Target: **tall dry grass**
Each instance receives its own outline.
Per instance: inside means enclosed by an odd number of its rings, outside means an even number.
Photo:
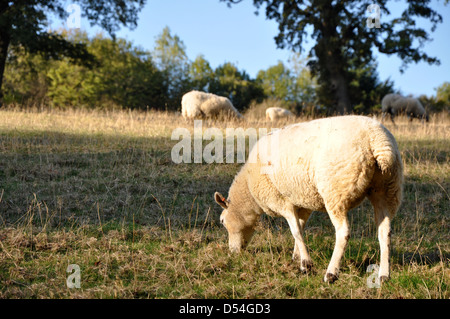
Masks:
[[[409,123],[406,118],[396,119],[396,126],[389,122],[384,123],[397,139],[405,166],[405,194],[402,206],[393,223],[392,280],[380,289],[369,289],[366,284],[366,266],[379,261],[378,245],[371,206],[365,203],[350,213],[352,237],[346,251],[340,280],[333,287],[322,283],[322,277],[330,258],[334,243],[334,229],[325,214],[314,213],[307,225],[305,238],[315,265],[315,272],[305,275],[290,258],[293,245],[292,237],[284,220],[263,217],[248,251],[238,256],[228,254],[226,234],[218,222],[219,209],[213,202],[212,195],[216,190],[226,193],[240,164],[173,164],[169,154],[175,143],[170,137],[175,128],[184,127],[193,133],[193,122],[184,120],[180,114],[167,112],[71,110],[62,111],[12,108],[0,111],[0,297],[11,298],[278,298],[449,298],[449,248],[450,122],[447,114],[434,115],[426,126],[417,121]],[[204,120],[202,128],[217,127],[225,133],[226,127],[259,128],[274,128],[308,118],[299,118],[277,123],[267,123],[263,117],[253,116],[244,121],[236,120],[226,121]],[[65,283],[67,266],[73,263],[81,266],[81,289],[68,289]]]

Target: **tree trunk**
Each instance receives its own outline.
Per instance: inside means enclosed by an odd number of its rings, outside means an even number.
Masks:
[[[321,8],[321,25],[318,26],[321,32],[321,36],[315,48],[316,54],[319,60],[320,71],[323,75],[322,81],[325,83],[335,105],[336,111],[340,114],[352,113],[349,89],[348,79],[346,75],[347,71],[347,61],[343,55],[342,48],[340,41],[341,36],[338,34],[337,27],[338,22],[335,9],[330,1]]]
[[[10,37],[9,30],[8,26],[2,25],[0,28],[0,107],[2,107],[3,103],[3,92],[2,88],[3,78],[6,62],[8,52],[8,48],[10,43]]]
[[[331,89],[333,93],[336,106],[336,111],[340,114],[347,114],[352,112],[351,105],[348,87],[348,83],[347,79],[343,70],[336,66],[334,62],[337,57],[330,57],[327,61],[327,65],[328,71],[330,75],[330,79]]]

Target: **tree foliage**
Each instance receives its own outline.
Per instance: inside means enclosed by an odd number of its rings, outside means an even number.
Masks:
[[[372,4],[371,0],[348,1],[316,0],[305,1],[299,0],[252,0],[257,9],[265,8],[266,18],[277,21],[279,32],[275,39],[276,43],[279,47],[300,51],[306,38],[310,36],[315,40],[315,44],[309,53],[310,57],[309,65],[313,74],[317,76],[318,81],[322,88],[321,100],[340,113],[352,112],[354,106],[359,103],[358,97],[352,94],[353,89],[350,84],[354,78],[350,70],[365,69],[370,62],[374,61],[373,50],[377,49],[381,53],[398,56],[403,60],[402,71],[408,63],[423,61],[432,64],[438,64],[439,60],[426,54],[423,50],[424,44],[430,40],[429,33],[416,25],[415,18],[425,18],[431,22],[431,32],[442,20],[442,16],[430,7],[430,1],[407,0],[405,9],[400,16],[388,20],[389,11],[387,6],[388,0],[377,1],[382,17],[379,28],[370,28],[366,24],[368,6]],[[243,0],[220,0],[230,4],[238,3]]]
[[[381,100],[386,94],[394,92],[394,83],[390,80],[381,81],[378,76],[376,69],[377,65],[375,62],[359,67],[352,65],[348,71],[350,83],[349,84],[349,92],[354,102],[353,113],[369,113],[373,111],[381,111]]]
[[[263,88],[266,96],[271,96],[283,100],[295,100],[294,85],[295,79],[291,74],[289,69],[284,66],[283,62],[279,61],[278,64],[270,67],[266,70],[260,70],[257,75],[257,80]]]
[[[213,77],[209,85],[209,92],[223,96],[225,96],[229,98],[233,104],[238,110],[242,110],[248,106],[252,100],[260,100],[264,97],[263,89],[257,84],[255,80],[251,79],[245,71],[240,71],[236,66],[229,62],[226,62],[215,69]]]
[[[164,73],[165,85],[168,89],[168,99],[167,104],[172,105],[181,101],[181,97],[189,87],[189,60],[186,53],[186,48],[182,40],[176,35],[172,35],[169,28],[166,26],[156,40],[156,44],[153,53],[153,58],[158,68]]]
[[[22,103],[30,101],[56,107],[100,107],[147,108],[176,110],[180,109],[182,95],[191,90],[200,90],[228,97],[241,112],[255,102],[260,102],[264,99],[297,112],[315,113],[318,105],[326,105],[327,92],[322,92],[324,86],[317,86],[317,78],[312,75],[308,64],[308,60],[298,53],[293,53],[287,65],[281,62],[257,73],[256,78],[252,78],[245,72],[232,63],[226,62],[214,68],[203,55],[198,55],[194,61],[189,60],[186,53],[186,47],[181,39],[166,27],[155,40],[155,46],[153,52],[148,52],[132,45],[129,41],[119,38],[115,39],[99,34],[90,39],[85,32],[60,31],[58,35],[68,42],[83,45],[96,62],[88,67],[75,63],[69,58],[49,59],[42,53],[30,53],[21,46],[11,46],[4,80],[5,101]],[[354,110],[359,113],[369,112],[378,106],[383,95],[394,90],[391,81],[382,82],[378,79],[375,62],[360,68],[351,61],[348,72],[350,80],[349,91],[357,103]]]
[[[445,82],[436,88],[436,96],[427,96],[421,95],[419,98],[429,113],[445,111],[448,112],[450,111],[450,82]]]
[[[442,85],[437,88],[436,89],[437,92],[436,97],[438,101],[442,101],[444,103],[448,106],[450,106],[450,82],[444,82]]]
[[[0,1],[0,100],[2,96],[1,87],[5,65],[10,45],[23,48],[26,52],[43,54],[46,58],[58,59],[69,58],[78,63],[88,65],[93,62],[93,56],[89,54],[84,44],[68,41],[60,34],[47,31],[47,15],[52,13],[62,19],[68,18],[68,14],[65,10],[66,2],[59,0],[33,0],[29,1]],[[135,27],[138,13],[144,4],[146,0],[133,0],[129,1],[117,0],[73,0],[72,2],[79,5],[84,16],[90,21],[92,25],[97,24],[107,31],[110,35],[114,36],[114,32],[118,30],[121,25]]]
[[[32,101],[36,105],[46,104],[48,87],[47,76],[47,71],[49,70],[51,62],[46,59],[40,54],[34,54],[27,52],[21,47],[11,47],[5,71],[3,87],[4,94],[3,101],[6,104],[15,103],[28,104]]]
[[[164,75],[165,81],[168,91],[167,108],[179,107],[183,94],[194,89],[205,91],[228,97],[237,108],[241,110],[249,105],[252,100],[263,98],[263,91],[261,87],[256,84],[255,80],[251,79],[245,71],[240,71],[236,66],[229,62],[226,62],[213,70],[204,56],[200,55],[193,61],[189,60],[186,53],[186,47],[183,42],[176,34],[172,34],[169,28],[165,27],[161,33],[157,38],[153,54],[154,61],[159,69]]]
[[[152,62],[150,53],[133,47],[131,43],[123,39],[112,40],[100,34],[91,39],[84,32],[61,32],[62,36],[70,42],[74,41],[85,45],[88,53],[92,55],[97,61],[95,66],[89,67],[72,63],[69,58],[48,61],[40,54],[29,54],[18,48],[16,49],[21,52],[15,52],[16,59],[8,63],[5,75],[5,99],[11,102],[16,101],[23,102],[27,100],[42,101],[57,107],[100,107],[105,105],[134,108],[145,108],[149,106],[163,109],[167,92],[163,75]],[[35,89],[41,87],[41,92]]]
[[[263,87],[266,96],[280,100],[292,105],[295,110],[298,111],[307,106],[311,106],[317,103],[317,97],[316,93],[317,87],[316,79],[312,75],[306,64],[306,59],[302,58],[300,54],[294,54],[290,57],[290,64],[286,66],[280,61],[275,65],[270,67],[266,70],[259,71],[257,78],[258,83]]]
[[[204,91],[208,91],[210,82],[214,79],[214,72],[210,64],[203,55],[198,55],[194,61],[190,64],[189,69],[189,77],[191,81],[191,88],[197,90]]]

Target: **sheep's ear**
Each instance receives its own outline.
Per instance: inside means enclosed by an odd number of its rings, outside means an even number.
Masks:
[[[215,192],[214,196],[215,200],[222,208],[227,209],[229,204],[229,202],[225,199],[226,198],[219,193],[220,192]]]

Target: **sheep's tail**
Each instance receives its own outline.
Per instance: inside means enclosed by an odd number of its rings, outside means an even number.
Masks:
[[[393,135],[383,126],[380,125],[371,132],[375,133],[371,137],[371,149],[377,165],[381,172],[384,182],[384,189],[387,196],[389,208],[391,215],[395,214],[401,202],[402,198],[403,172],[403,165],[399,149]]]
[[[388,173],[393,170],[397,170],[399,166],[402,166],[401,156],[396,142],[394,137],[384,126],[380,125],[372,131],[373,134],[371,140],[371,149],[376,162],[382,173]]]

